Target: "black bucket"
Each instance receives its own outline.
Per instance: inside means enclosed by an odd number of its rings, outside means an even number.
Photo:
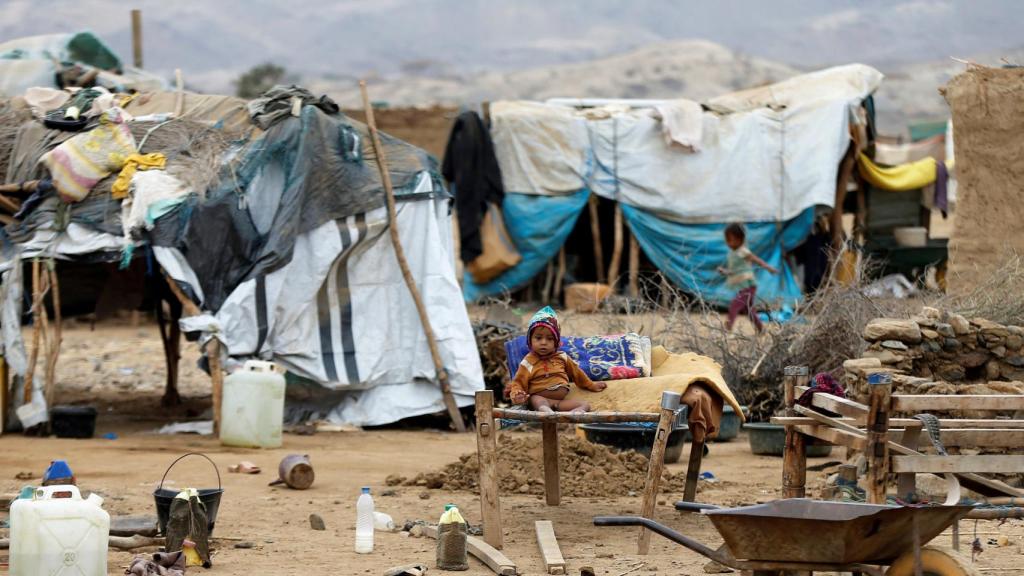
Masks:
[[[216,518],[223,490],[219,473],[216,465],[206,454],[196,453],[188,453],[174,460],[165,472],[159,487],[154,492],[154,496],[158,518],[158,525],[160,534],[166,534],[166,528],[169,517],[171,505],[174,499],[182,490],[163,489],[163,483],[171,468],[181,460],[189,456],[201,456],[209,461],[217,474],[218,488],[197,489],[199,499],[205,506],[207,512],[209,533],[213,533]]]

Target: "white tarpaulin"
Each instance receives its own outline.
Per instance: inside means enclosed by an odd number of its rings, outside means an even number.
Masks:
[[[598,194],[657,214],[663,218],[685,223],[743,221],[748,222],[789,220],[813,205],[833,205],[838,167],[849,142],[849,106],[859,104],[879,83],[882,75],[866,65],[852,65],[803,76],[721,101],[739,106],[778,98],[789,104],[753,107],[746,111],[723,114],[704,111],[700,151],[693,153],[664,142],[661,116],[649,108],[610,107],[579,111],[562,105],[521,102],[495,102],[491,108],[491,132],[506,192],[542,195],[563,195],[586,187]],[[806,94],[798,89],[806,82]]]
[[[257,356],[275,361],[297,375],[343,393],[329,406],[318,400],[305,416],[356,425],[379,425],[410,417],[444,410],[431,355],[415,307],[401,274],[387,229],[387,214],[384,208],[330,222],[296,238],[292,259],[283,267],[263,277],[244,282],[234,290],[210,322],[232,357]],[[406,255],[426,305],[458,405],[472,405],[474,392],[483,388],[482,370],[474,337],[455,274],[448,202],[440,198],[399,203],[398,225]],[[176,280],[187,282],[182,261],[169,251],[156,251],[157,260]]]

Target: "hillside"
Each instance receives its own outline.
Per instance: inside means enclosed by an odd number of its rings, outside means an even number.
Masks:
[[[533,68],[507,73],[488,73],[441,77],[410,76],[371,83],[372,97],[393,106],[410,106],[430,104],[455,105],[495,99],[545,99],[555,97],[662,98],[685,97],[700,100],[724,93],[780,80],[798,73],[796,69],[783,64],[749,56],[708,41],[687,40],[659,43],[617,55],[585,62]],[[359,106],[359,91],[354,82],[336,82],[322,80],[309,82],[311,89],[328,93],[344,106]]]

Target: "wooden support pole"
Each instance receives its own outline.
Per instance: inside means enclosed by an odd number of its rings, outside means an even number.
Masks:
[[[557,423],[545,421],[542,425],[542,442],[544,473],[544,483],[546,502],[549,506],[558,506],[560,502],[559,447],[557,432]]]
[[[542,302],[546,303],[550,302],[550,299],[553,286],[555,273],[553,261],[549,261],[546,266],[545,271],[545,276],[541,296]]]
[[[175,105],[175,117],[180,118],[184,112],[184,100],[185,96],[184,91],[184,83],[181,69],[175,69],[176,96]]]
[[[10,391],[9,387],[8,368],[5,357],[0,356],[0,435],[2,435],[6,427],[6,416],[9,409],[9,395]]]
[[[694,502],[696,498],[696,490],[699,479],[700,470],[702,463],[704,444],[704,440],[691,439],[690,448],[684,491],[683,500],[689,502]]]
[[[52,260],[47,263],[44,273],[48,275],[51,301],[54,311],[54,320],[52,338],[49,345],[45,375],[45,395],[47,406],[52,408],[53,404],[56,385],[56,370],[62,345],[62,319],[60,289],[56,269],[56,261]],[[46,313],[44,308],[44,318]]]
[[[26,373],[24,380],[23,403],[28,404],[32,402],[33,389],[35,370],[38,360],[42,326],[39,316],[39,312],[42,305],[42,299],[40,261],[37,257],[32,262],[31,272],[32,276],[32,291],[33,295],[32,302],[33,332],[32,341]]]
[[[486,543],[497,549],[501,549],[503,545],[503,531],[498,483],[496,438],[497,434],[493,412],[494,392],[489,390],[475,392],[475,402],[477,443],[479,467],[479,477],[481,516],[483,524],[483,536]]]
[[[221,363],[221,342],[215,337],[210,339],[206,347],[212,386],[212,404],[214,428],[214,435],[219,435],[221,420],[221,415],[223,391],[224,375]]]
[[[889,468],[888,423],[892,382],[891,373],[874,373],[868,375],[869,401],[869,410],[867,426],[867,453],[868,465],[866,490],[868,504],[884,504],[886,496],[886,484]]]
[[[209,364],[212,392],[214,435],[219,434],[221,414],[221,406],[224,377],[221,364],[221,345],[219,340],[213,338],[207,343],[206,352]],[[184,317],[198,316],[201,312],[200,308],[185,295],[174,279],[169,276],[164,277],[171,291],[181,304]]]
[[[641,514],[643,518],[653,519],[662,476],[664,468],[664,457],[668,439],[680,405],[681,395],[675,392],[664,391],[662,395],[660,417],[648,466],[648,470],[644,488]],[[640,527],[638,537],[638,554],[643,555],[648,554],[650,546],[650,533],[645,527]],[[697,450],[703,450],[701,445]],[[691,454],[695,448],[691,448]]]
[[[588,200],[588,205],[596,271],[598,283],[607,283],[607,278],[605,275],[605,267],[603,259],[603,251],[599,223],[598,198],[592,192]]]
[[[556,300],[560,300],[563,292],[563,283],[566,271],[566,259],[565,248],[563,244],[558,253],[557,268],[555,279],[553,298]]]
[[[632,298],[638,298],[638,293],[639,264],[640,252],[639,245],[635,234],[630,230],[629,244],[628,287],[628,295]]]
[[[832,235],[832,247],[836,254],[840,253],[844,241],[843,218],[843,211],[842,207],[844,202],[847,190],[847,185],[854,168],[856,153],[856,147],[851,143],[841,162],[837,178],[834,207],[830,224]]]
[[[141,10],[137,9],[131,10],[132,34],[133,62],[134,67],[139,69],[143,68],[143,42],[142,19]]]
[[[434,364],[435,372],[441,388],[442,398],[454,427],[460,433],[467,430],[451,389],[449,378],[442,359],[426,308],[405,256],[398,229],[396,203],[384,149],[380,141],[373,110],[368,94],[365,81],[360,81],[360,88],[370,135],[385,193],[389,219],[389,230],[393,248],[405,282],[416,307]]]
[[[623,248],[623,218],[621,205],[616,201],[614,216],[613,231],[613,250],[609,270],[609,283],[613,287],[617,285],[620,271]]]
[[[786,437],[784,450],[783,475],[783,498],[802,498],[806,496],[806,437],[794,426],[786,425],[785,430]],[[797,384],[798,377],[807,375],[809,369],[805,366],[787,366],[784,370],[784,393],[786,412],[787,416],[796,416],[794,408],[796,401],[795,389]]]

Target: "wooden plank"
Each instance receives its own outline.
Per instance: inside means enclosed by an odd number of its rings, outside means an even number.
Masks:
[[[516,576],[518,572],[516,565],[502,553],[478,538],[470,536],[467,539],[467,549],[470,554],[482,562],[491,570],[500,576]],[[424,534],[431,538],[437,539],[437,526],[423,526]]]
[[[987,478],[971,473],[956,473],[963,486],[987,496],[1002,495],[1016,497],[1024,497],[1024,491],[997,480]],[[865,433],[855,427],[838,420],[800,406],[795,406],[797,413],[812,418],[823,424],[863,437]],[[903,455],[923,455],[919,452],[911,449],[890,440],[889,447],[892,452]]]
[[[551,521],[542,520],[535,522],[535,529],[537,541],[541,553],[545,571],[549,574],[559,575],[566,574],[566,565],[558,544]]]
[[[816,438],[834,445],[844,446],[853,449],[862,451],[866,449],[866,440],[844,431],[820,425],[812,425],[810,426],[795,426],[794,428],[804,435]]]
[[[868,504],[885,504],[886,492],[886,483],[889,470],[888,423],[892,385],[891,374],[880,373],[868,375],[869,403],[869,410],[867,418],[867,445],[865,453],[868,463],[868,468],[865,486]]]
[[[560,505],[559,448],[557,430],[557,423],[545,421],[542,425],[542,441],[544,472],[544,482],[546,501],[549,506],[556,506]]]
[[[844,417],[855,419],[863,425],[867,420],[868,407],[863,404],[848,399],[842,398],[826,393],[817,393],[813,395],[812,405],[839,414]],[[809,389],[801,386],[796,388],[796,396],[801,395]]]
[[[655,438],[648,464],[647,476],[645,481],[641,511],[641,517],[653,519],[660,485],[664,469],[664,456],[668,440],[675,417],[675,410],[662,407],[658,427],[655,434]],[[700,466],[700,459],[703,449],[703,442],[692,441],[691,446],[690,464],[687,473],[687,482],[684,492],[684,500],[695,489]],[[650,532],[641,526],[638,535],[638,554],[645,555],[649,552],[650,542]],[[664,395],[670,394],[666,391],[663,395],[663,403],[665,402]]]
[[[501,513],[497,464],[496,438],[497,432],[493,416],[493,390],[476,391],[475,404],[477,427],[477,443],[479,466],[479,478],[481,513],[484,540],[496,549],[501,549],[503,545],[503,527]]]
[[[893,395],[891,399],[891,410],[902,412],[946,411],[972,410],[981,411],[1011,411],[1024,410],[1024,395]]]
[[[964,473],[970,472],[981,473],[1019,473],[1024,472],[1024,455],[974,455],[946,456],[916,455],[914,456],[896,456],[892,458],[894,473]]]
[[[660,418],[659,413],[623,412],[595,412],[583,413],[561,412],[543,412],[495,408],[492,413],[495,417],[514,420],[533,422],[570,424],[589,423],[649,422],[658,422]]]
[[[907,502],[912,502],[916,494],[916,474],[911,473],[897,475],[897,496],[901,499]],[[915,428],[906,428],[900,437],[900,444],[901,444],[913,450],[918,450],[921,431],[921,427]]]
[[[951,430],[969,429],[988,430],[1024,430],[1024,420],[996,419],[939,419],[940,429],[944,432]],[[818,422],[812,418],[801,416],[790,417],[786,416],[776,416],[771,418],[771,423],[783,425],[813,425]],[[909,428],[921,428],[922,424],[919,420],[907,418],[890,418],[890,431],[894,432]],[[863,426],[863,423],[853,418],[835,418],[835,420],[853,426]]]
[[[952,430],[941,430],[940,435],[943,445],[948,447],[1010,448],[1016,448],[1024,445],[1024,429],[954,429]]]

